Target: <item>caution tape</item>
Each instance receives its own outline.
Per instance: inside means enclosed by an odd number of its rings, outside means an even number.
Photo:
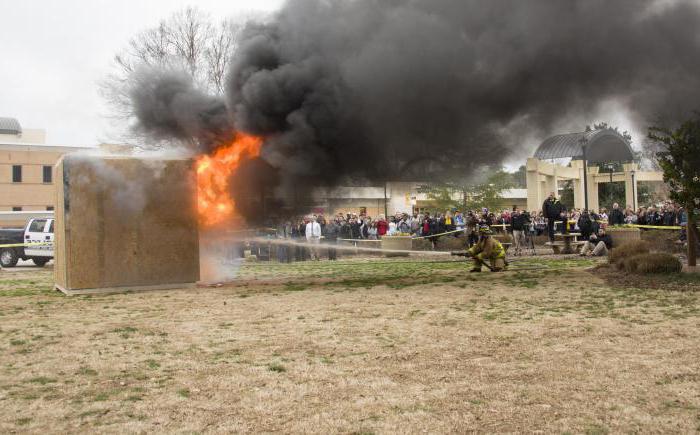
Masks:
[[[1,243],[0,248],[19,247],[36,246],[51,245],[54,243],[52,242],[33,242],[31,243],[27,243],[7,244],[2,244]]]
[[[616,225],[609,225],[609,221],[599,220],[595,223],[604,224],[610,229],[619,228],[640,228],[649,229],[672,230],[680,230],[684,227],[678,226],[669,226],[647,225],[630,224]],[[567,222],[570,225],[576,225],[578,221],[574,220],[571,220]],[[556,221],[555,224],[556,225],[560,224],[565,221]]]
[[[629,225],[618,226],[614,226],[610,228],[642,228],[651,229],[672,230],[680,230],[683,228],[680,226],[659,226],[647,225],[627,224]]]

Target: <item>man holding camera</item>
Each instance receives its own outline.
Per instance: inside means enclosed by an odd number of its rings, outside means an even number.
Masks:
[[[515,209],[512,216],[511,221],[515,255],[518,256],[522,254],[522,250],[524,249],[526,240],[525,237],[525,233],[528,229],[530,224],[530,216],[528,212],[523,212],[519,209]]]

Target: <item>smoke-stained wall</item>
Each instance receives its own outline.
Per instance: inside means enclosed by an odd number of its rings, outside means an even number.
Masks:
[[[281,199],[294,197],[307,186],[335,183],[347,176],[378,180],[398,177],[410,162],[437,162],[445,174],[487,164],[498,164],[521,147],[525,137],[546,136],[564,119],[591,119],[604,101],[612,101],[626,109],[640,130],[657,121],[673,122],[700,108],[700,1],[605,0],[429,0],[289,0],[270,22],[248,24],[228,75],[225,101],[201,93],[188,81],[170,72],[145,72],[132,94],[141,131],[161,138],[192,140],[204,150],[211,149],[234,128],[266,137],[262,157],[275,175],[274,190]],[[256,174],[266,180],[269,173]]]

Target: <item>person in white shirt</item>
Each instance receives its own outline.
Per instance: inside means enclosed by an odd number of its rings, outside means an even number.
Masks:
[[[397,225],[394,217],[391,217],[390,219],[389,226],[388,235],[392,236],[396,235],[397,231]]]
[[[317,220],[316,216],[312,216],[312,217],[309,223],[307,223],[305,233],[308,244],[309,243],[316,245],[320,244],[321,234],[321,227]],[[319,251],[318,246],[313,246],[310,248],[310,252],[312,260],[319,261]]]

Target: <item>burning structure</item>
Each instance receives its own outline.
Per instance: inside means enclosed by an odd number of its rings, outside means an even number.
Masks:
[[[198,210],[200,222],[207,226],[218,224],[234,216],[235,205],[229,191],[231,178],[237,171],[242,161],[259,157],[262,142],[261,138],[242,134],[236,137],[231,143],[221,146],[210,155],[203,155],[198,158],[196,163],[197,181],[198,186],[197,193]]]
[[[580,0],[569,2],[546,0],[515,2],[506,0],[362,1],[289,0],[267,23],[249,23],[237,39],[241,42],[232,57],[223,96],[204,93],[184,71],[144,68],[135,72],[130,95],[137,131],[152,139],[184,143],[203,157],[201,170],[208,173],[232,155],[239,156],[237,176],[225,182],[222,178],[233,173],[226,164],[212,178],[216,191],[228,190],[231,201],[203,196],[201,205],[213,216],[231,209],[233,203],[244,217],[253,218],[264,214],[264,207],[293,210],[315,186],[350,185],[353,178],[372,183],[401,179],[409,167],[435,167],[434,176],[463,177],[477,167],[501,164],[508,156],[529,154],[522,146],[556,130],[576,130],[583,119],[590,121],[619,110],[641,132],[651,123],[673,123],[695,109],[700,96],[700,42],[696,30],[700,20],[700,5],[691,1],[636,1]]]
[[[199,247],[194,168],[191,160],[166,160],[100,157],[73,154],[62,157],[56,168],[57,186],[55,233],[55,273],[56,287],[67,294],[106,291],[119,291],[190,286],[199,280]]]

